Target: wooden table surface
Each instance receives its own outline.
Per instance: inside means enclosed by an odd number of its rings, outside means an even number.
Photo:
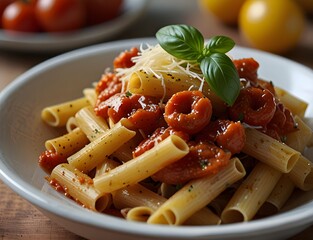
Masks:
[[[111,40],[141,37],[152,37],[159,28],[165,25],[183,23],[193,25],[196,27],[207,37],[218,34],[227,35],[231,37],[236,41],[238,45],[247,46],[241,38],[237,28],[226,27],[211,16],[205,14],[199,10],[196,1],[180,0],[158,0],[150,3],[145,13],[138,22],[140,25],[134,25]],[[6,239],[82,239],[82,238],[64,229],[53,222],[46,217],[33,206],[15,193],[0,181],[0,197],[1,201],[0,208],[0,236],[1,240]],[[0,90],[15,79],[18,76],[33,66],[53,56],[49,55],[24,54],[12,51],[0,50]],[[313,19],[307,21],[307,26],[303,36],[298,46],[291,52],[284,56],[312,68],[313,68]],[[313,233],[313,226],[291,239],[312,239]]]

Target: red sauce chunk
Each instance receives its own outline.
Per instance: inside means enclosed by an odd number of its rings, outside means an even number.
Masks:
[[[95,112],[99,115],[101,115],[103,110],[102,108],[103,102],[116,94],[121,92],[122,86],[122,82],[121,84],[120,80],[115,74],[111,73],[106,73],[108,74],[103,75],[101,79],[98,83],[95,89],[97,94],[97,100],[95,106]]]
[[[39,157],[39,165],[45,172],[50,173],[51,173],[54,168],[58,165],[62,163],[67,163],[67,158],[51,150],[45,150]]]
[[[282,103],[278,103],[276,106],[276,110],[274,115],[270,122],[268,123],[266,127],[262,129],[263,132],[268,135],[278,140],[283,140],[286,135],[291,132],[297,131],[298,130],[297,125],[292,114]]]
[[[249,81],[256,83],[258,76],[257,72],[259,67],[259,63],[252,58],[242,58],[244,59],[239,59],[233,60],[233,62],[236,68],[240,78],[243,78]]]
[[[189,152],[186,156],[179,160],[167,166],[156,173],[151,177],[155,180],[170,184],[184,184],[190,180],[218,173],[222,168],[228,164],[232,153],[223,151],[222,149],[211,143],[205,142],[189,142]]]
[[[284,139],[287,134],[297,130],[297,125],[292,114],[275,96],[275,92],[274,88],[272,84],[266,84],[262,81],[258,81],[260,87],[247,87],[242,89],[236,101],[233,106],[229,107],[228,112],[230,119],[234,121],[241,121],[250,125],[259,127],[258,129],[271,137],[280,141]]]
[[[233,154],[240,153],[245,143],[246,139],[245,132],[244,128],[240,122],[235,122],[228,120],[219,120],[214,121],[210,122],[200,133],[195,136],[198,141],[204,141],[213,142],[226,151],[230,151]]]
[[[121,118],[128,118],[133,125],[135,129],[140,129],[147,134],[151,133],[162,123],[162,119],[163,113],[158,103],[158,99],[151,97],[145,96],[138,94],[119,93],[113,96],[105,101],[101,102],[96,110],[98,115],[106,119],[108,117],[112,119],[114,123],[118,122]]]
[[[253,126],[264,126],[268,124],[274,116],[276,109],[276,102],[275,98],[272,93],[268,90],[254,87],[249,87],[241,90],[239,95],[233,106],[229,108],[229,115],[231,120],[237,121],[239,120]]]
[[[138,49],[134,47],[135,48],[131,48],[129,51],[121,52],[119,56],[115,58],[114,63],[113,61],[114,68],[129,68],[133,66],[134,65],[134,61],[133,63],[132,58],[138,55]]]
[[[171,135],[176,135],[180,137],[187,142],[188,140],[189,142],[189,135],[186,133],[185,132],[176,130],[171,127],[166,128],[162,127],[157,129],[156,129],[150,137],[142,141],[136,148],[133,152],[133,157],[135,157],[139,156],[148,150],[152,148],[158,143],[159,143]]]
[[[63,188],[62,185],[55,179],[53,178],[49,180],[49,184],[57,191],[64,194],[64,195],[68,196],[67,189]]]
[[[182,91],[175,94],[170,98],[165,107],[165,112],[164,117],[169,126],[174,128],[185,132],[189,134],[193,134],[198,132],[204,128],[210,121],[212,113],[212,106],[210,100],[203,95],[201,91]]]

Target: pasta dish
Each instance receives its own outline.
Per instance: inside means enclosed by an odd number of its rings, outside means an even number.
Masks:
[[[311,161],[303,155],[305,148],[312,146],[312,130],[304,120],[307,103],[276,86],[270,81],[262,79],[258,74],[259,63],[253,58],[232,59],[227,53],[233,46],[232,39],[220,36],[214,37],[205,44],[203,38],[195,28],[183,25],[166,26],[157,33],[158,44],[135,46],[120,53],[95,84],[89,88],[83,89],[81,98],[45,107],[42,111],[41,119],[52,127],[63,128],[67,132],[45,142],[45,150],[39,157],[39,165],[50,175],[46,178],[54,188],[88,209],[95,211],[149,224],[190,225],[213,225],[248,221],[278,213],[288,200],[294,190],[309,191],[313,190],[313,169]]]

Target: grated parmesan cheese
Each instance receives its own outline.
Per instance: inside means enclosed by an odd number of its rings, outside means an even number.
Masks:
[[[200,70],[198,64],[189,62],[184,60],[180,60],[176,58],[168,53],[158,44],[154,46],[147,44],[145,49],[141,44],[139,55],[132,58],[132,61],[136,64],[130,68],[120,68],[116,69],[117,75],[121,77],[121,81],[125,84],[129,79],[134,72],[138,71],[142,71],[148,74],[152,74],[156,77],[162,81],[162,85],[165,92],[165,86],[163,77],[162,73],[177,74],[184,74],[192,78],[200,80],[200,85],[199,90],[202,91],[203,85],[205,81],[203,75]]]

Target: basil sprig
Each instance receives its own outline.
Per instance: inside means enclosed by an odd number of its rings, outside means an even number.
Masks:
[[[205,45],[204,36],[194,27],[186,25],[170,25],[160,29],[156,34],[156,37],[160,45],[166,52],[179,59],[194,62],[198,62],[204,77],[210,87],[215,93],[219,97],[230,106],[235,102],[240,90],[240,82],[238,73],[231,59],[225,54],[235,46],[235,42],[227,36],[215,36],[209,39]]]

